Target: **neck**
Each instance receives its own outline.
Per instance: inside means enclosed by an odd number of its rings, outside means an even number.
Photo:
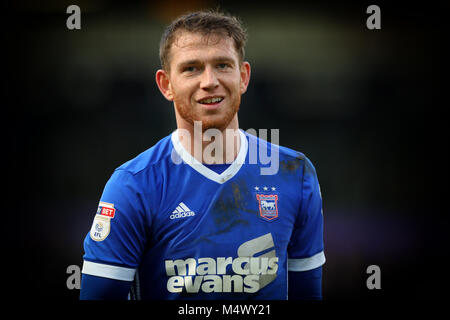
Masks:
[[[181,120],[177,119],[178,135],[181,143],[185,150],[189,152],[195,159],[202,163],[211,164],[215,164],[232,163],[236,158],[240,149],[240,137],[237,113],[225,129],[219,130],[221,129],[212,128],[205,130],[202,126],[201,121],[196,121],[192,124],[182,119]]]

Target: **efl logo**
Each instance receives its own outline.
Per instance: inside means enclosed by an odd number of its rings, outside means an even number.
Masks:
[[[91,238],[95,241],[102,241],[106,239],[110,232],[111,224],[110,225],[111,220],[115,215],[115,211],[114,204],[104,202],[100,202],[91,228],[90,234]]]
[[[113,218],[114,218],[115,214],[114,204],[112,204],[104,202],[100,202],[99,205],[97,212],[97,214],[108,217]]]

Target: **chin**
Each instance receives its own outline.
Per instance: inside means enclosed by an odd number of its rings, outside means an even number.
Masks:
[[[213,129],[211,128],[217,129],[221,131],[225,130],[231,120],[230,121],[226,121],[229,119],[220,119],[216,120],[208,119],[201,119],[198,121],[202,121],[202,130],[203,132],[209,129]]]
[[[212,128],[217,129],[221,131],[225,130],[234,118],[239,110],[239,103],[236,103],[235,106],[226,110],[222,110],[222,112],[206,114],[200,114],[200,112],[193,111],[193,109],[189,108],[182,104],[175,104],[179,116],[189,123],[193,125],[195,121],[202,121],[202,132]]]
[[[204,131],[213,128],[217,129],[221,131],[225,130],[229,125],[235,117],[237,113],[237,109],[232,111],[231,110],[223,114],[213,115],[205,117],[198,119],[198,121],[202,121],[202,130]]]

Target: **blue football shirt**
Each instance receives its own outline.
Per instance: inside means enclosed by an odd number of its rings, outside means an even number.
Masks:
[[[236,160],[222,170],[214,171],[197,161],[183,148],[176,131],[152,147],[116,169],[105,186],[91,229],[84,241],[85,254],[82,273],[95,276],[133,282],[134,298],[142,299],[287,299],[287,283],[288,271],[306,271],[320,267],[325,261],[323,238],[323,216],[320,189],[314,166],[302,153],[268,143],[256,137],[240,131],[241,146]],[[278,169],[275,174],[267,175],[261,174],[261,169],[268,166],[254,160],[254,151],[265,148],[278,153]]]

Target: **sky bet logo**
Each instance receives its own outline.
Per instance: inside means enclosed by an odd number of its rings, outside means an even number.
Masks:
[[[169,277],[167,283],[167,291],[174,293],[179,293],[183,292],[192,293],[202,292],[206,293],[229,292],[238,292],[253,293],[258,291],[276,279],[279,259],[276,255],[273,239],[271,233],[262,236],[243,243],[238,249],[238,257],[218,257],[214,258],[208,257],[200,258],[196,259],[192,258],[165,261],[166,274]],[[254,255],[272,248],[274,249],[255,258]]]

